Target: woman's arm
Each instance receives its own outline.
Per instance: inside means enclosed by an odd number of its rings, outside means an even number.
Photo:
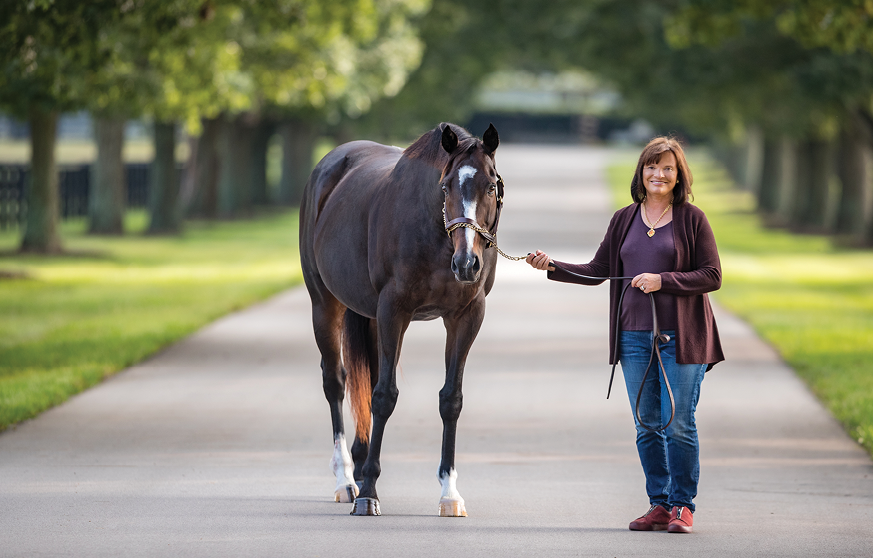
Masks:
[[[583,275],[593,277],[601,277],[605,278],[609,276],[609,267],[608,262],[599,261],[596,255],[595,258],[586,264],[574,264],[557,261],[552,262],[557,265],[554,270],[548,272],[548,279],[561,282],[589,285],[601,285],[606,279],[597,280],[585,279],[572,274]]]
[[[577,277],[572,273],[594,277],[607,277],[611,275],[610,264],[610,254],[612,239],[616,233],[615,228],[621,214],[630,208],[625,208],[616,212],[612,218],[602,241],[592,260],[586,264],[573,264],[550,259],[544,252],[538,251],[528,256],[527,262],[538,269],[547,269],[546,265],[550,267],[554,266],[554,270],[548,269],[547,279],[562,282],[589,285],[601,285],[605,280],[593,280]]]
[[[669,272],[661,273],[661,290],[666,293],[684,296],[698,295],[718,290],[721,285],[722,272],[714,235],[706,216],[701,214],[702,218],[697,221],[697,225],[694,229],[695,238],[693,240],[695,269],[683,272]]]

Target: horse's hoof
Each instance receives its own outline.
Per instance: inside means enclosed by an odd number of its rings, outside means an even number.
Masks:
[[[358,488],[354,483],[340,487],[338,487],[335,492],[335,502],[342,503],[353,503],[359,492]]]
[[[439,517],[467,517],[464,501],[463,499],[457,499],[441,498],[439,505]]]
[[[374,498],[360,497],[354,499],[354,506],[350,515],[367,516],[380,516],[381,514],[379,500]]]

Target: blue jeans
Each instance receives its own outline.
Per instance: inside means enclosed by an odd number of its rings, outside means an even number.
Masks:
[[[637,419],[635,410],[638,393],[651,354],[653,331],[622,331],[620,339],[620,360],[636,427],[636,443],[640,459],[646,478],[646,489],[651,503],[670,509],[674,506],[686,506],[693,514],[695,507],[692,500],[696,496],[699,477],[699,445],[695,417],[695,412],[700,393],[700,388],[707,366],[706,364],[678,364],[676,360],[674,331],[662,331],[671,337],[669,342],[659,344],[663,362],[675,402],[675,418],[665,431],[651,432],[642,427]],[[655,355],[649,371],[640,401],[640,415],[644,423],[651,428],[661,428],[670,418],[671,408],[669,396]]]

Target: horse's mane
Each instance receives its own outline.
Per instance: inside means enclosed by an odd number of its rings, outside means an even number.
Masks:
[[[449,154],[442,148],[441,141],[443,131],[446,126],[450,126],[459,139],[458,150],[467,150],[474,146],[478,139],[463,128],[452,123],[441,123],[440,125],[425,133],[412,144],[403,151],[403,158],[418,160],[425,163],[429,166],[441,171],[449,161]]]

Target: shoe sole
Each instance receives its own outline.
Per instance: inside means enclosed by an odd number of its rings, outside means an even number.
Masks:
[[[663,531],[668,529],[668,524],[654,524],[647,527],[637,527],[629,526],[629,530],[638,531]]]

